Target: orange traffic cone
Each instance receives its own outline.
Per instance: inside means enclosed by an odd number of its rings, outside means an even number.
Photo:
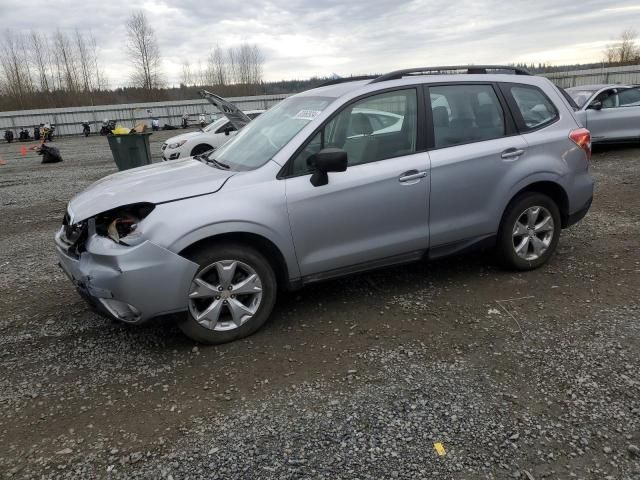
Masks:
[[[23,145],[21,145],[20,149],[20,153],[23,157],[27,155],[27,150],[25,146]]]

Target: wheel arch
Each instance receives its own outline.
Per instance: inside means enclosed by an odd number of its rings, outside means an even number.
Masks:
[[[550,197],[557,205],[561,215],[562,228],[564,228],[568,225],[569,215],[569,197],[564,187],[559,183],[552,180],[546,179],[534,181],[522,187],[513,194],[502,210],[501,222],[508,207],[516,198],[526,192],[535,192],[544,194]]]
[[[293,287],[290,268],[281,249],[271,240],[263,235],[251,232],[241,231],[220,233],[204,237],[191,243],[180,250],[179,255],[186,257],[195,250],[203,248],[214,248],[216,244],[225,243],[229,243],[239,245],[245,245],[253,248],[263,254],[274,270],[279,287],[288,289]]]
[[[190,156],[192,156],[198,154],[196,151],[199,150],[203,150],[199,153],[202,153],[205,151],[212,150],[214,147],[208,143],[204,142],[199,142],[201,143],[198,143],[190,149]]]

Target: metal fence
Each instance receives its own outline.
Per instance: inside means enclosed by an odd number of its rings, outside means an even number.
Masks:
[[[26,127],[32,133],[34,127],[46,122],[56,126],[56,135],[82,134],[82,122],[90,122],[92,132],[98,132],[104,119],[114,120],[129,127],[142,121],[150,124],[151,118],[158,118],[161,126],[167,124],[180,126],[182,116],[185,112],[190,115],[190,123],[196,123],[199,115],[205,113],[208,122],[211,115],[217,113],[217,109],[204,99],[142,103],[32,110],[0,112],[0,132],[10,128],[17,137],[18,131]],[[541,74],[561,87],[608,83],[629,84],[640,84],[640,65],[633,65]],[[227,98],[244,110],[267,109],[288,96],[284,94]]]
[[[33,134],[33,128],[41,124],[48,123],[56,126],[55,135],[70,135],[82,133],[82,122],[89,121],[92,133],[100,130],[103,119],[115,120],[119,123],[131,127],[138,122],[145,122],[150,126],[151,118],[158,118],[161,127],[165,124],[179,126],[184,112],[188,113],[190,117],[190,123],[196,124],[199,115],[204,113],[208,123],[211,115],[219,112],[216,108],[204,99],[193,100],[158,102],[63,108],[0,112],[0,132],[8,129],[13,130],[16,138],[19,130],[26,128]],[[269,108],[288,96],[284,94],[241,97],[229,97],[228,99],[244,111]]]
[[[541,74],[551,80],[557,85],[564,88],[586,85],[597,84],[620,84],[629,85],[640,84],[640,65],[633,65],[629,66],[624,66],[606,67],[591,69],[562,72],[557,72]]]

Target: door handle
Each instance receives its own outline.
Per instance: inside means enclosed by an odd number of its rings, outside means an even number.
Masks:
[[[510,148],[508,149],[503,151],[501,155],[501,158],[506,159],[515,158],[520,156],[524,154],[525,150],[524,149]]]
[[[400,175],[399,180],[400,183],[410,182],[415,180],[419,180],[427,176],[427,172],[425,171],[410,170]]]

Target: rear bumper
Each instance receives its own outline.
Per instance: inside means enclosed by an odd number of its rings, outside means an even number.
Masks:
[[[575,212],[567,217],[566,226],[567,228],[575,224],[584,218],[589,210],[592,203],[593,198],[592,197],[588,199],[585,205]]]
[[[188,294],[192,278],[197,270],[198,265],[172,252],[147,241],[135,246],[127,246],[119,245],[109,239],[93,235],[87,240],[86,249],[78,259],[68,253],[58,234],[56,236],[56,249],[60,266],[70,279],[80,295],[96,313],[129,323],[137,324],[157,316],[186,310]]]

